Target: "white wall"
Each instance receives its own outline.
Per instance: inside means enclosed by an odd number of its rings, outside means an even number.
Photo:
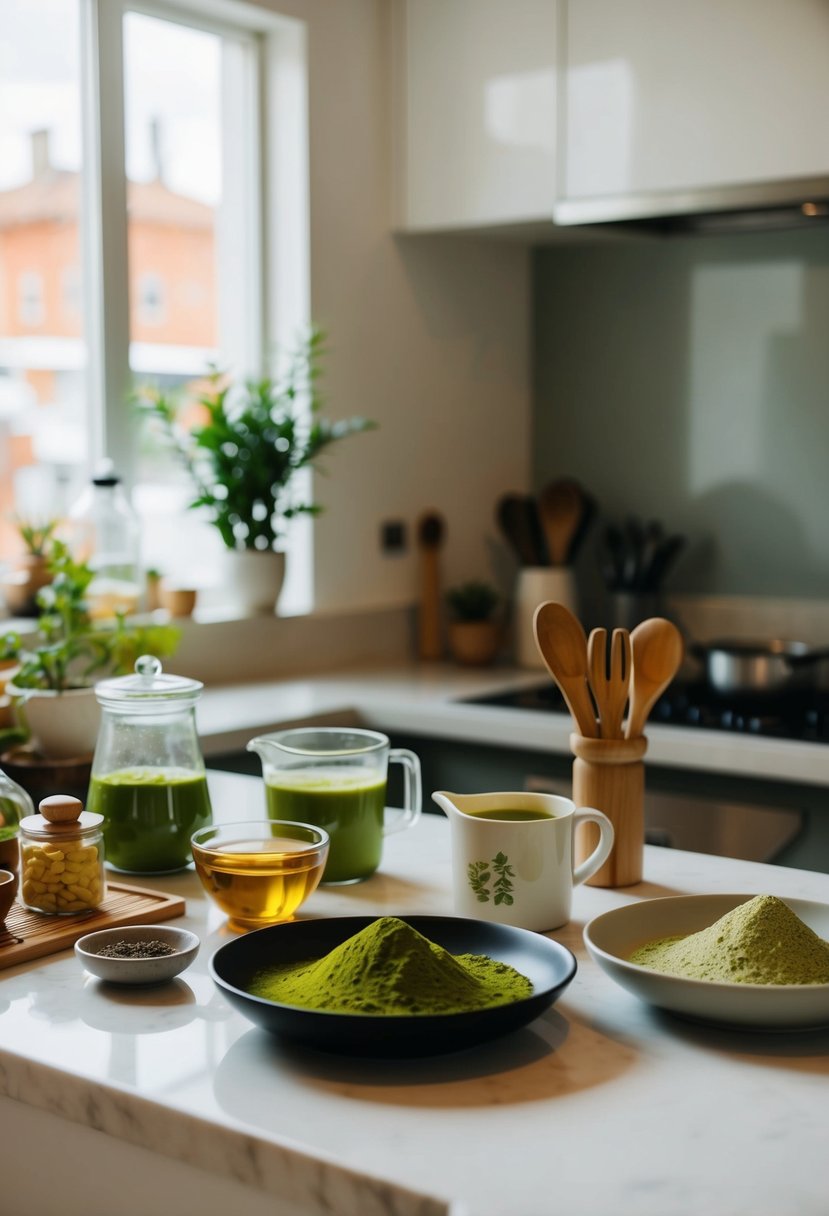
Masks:
[[[378,431],[346,440],[324,463],[329,475],[317,479],[316,494],[327,510],[316,523],[315,581],[317,609],[328,611],[409,603],[416,594],[418,562],[412,546],[404,557],[383,557],[379,544],[379,523],[386,518],[406,520],[412,540],[419,514],[436,508],[447,521],[443,568],[445,584],[469,577],[492,576],[493,506],[500,492],[530,484],[529,257],[526,248],[462,237],[394,238],[391,234],[391,172],[392,138],[389,13],[386,0],[260,0],[260,6],[306,21],[309,33],[312,317],[329,332],[330,348],[324,383],[330,417],[365,414],[381,424]]]

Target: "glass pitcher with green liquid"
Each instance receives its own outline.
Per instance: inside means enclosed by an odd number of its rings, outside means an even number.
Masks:
[[[137,659],[134,675],[102,681],[95,688],[102,710],[102,719],[92,765],[87,810],[102,814],[106,861],[113,869],[132,874],[160,874],[184,869],[192,860],[190,841],[193,832],[213,822],[204,764],[196,733],[195,706],[203,686],[199,681],[163,673],[158,658],[146,655]]]

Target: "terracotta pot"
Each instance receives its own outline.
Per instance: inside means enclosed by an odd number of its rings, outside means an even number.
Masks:
[[[198,592],[194,589],[173,587],[168,587],[162,584],[159,595],[160,606],[168,611],[172,617],[182,618],[191,616],[196,605]]]
[[[501,631],[499,621],[456,621],[450,623],[448,632],[450,649],[456,662],[464,665],[483,666],[490,664],[496,658],[501,642]]]
[[[50,584],[52,577],[46,566],[46,557],[29,554],[24,554],[16,559],[12,568],[3,581],[0,588],[10,614],[28,617],[38,616],[39,612],[36,600],[37,591]]]

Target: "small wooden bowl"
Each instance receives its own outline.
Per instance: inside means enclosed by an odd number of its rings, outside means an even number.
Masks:
[[[17,875],[10,871],[4,870],[0,870],[0,925],[4,922],[11,908],[15,898],[17,889]]]

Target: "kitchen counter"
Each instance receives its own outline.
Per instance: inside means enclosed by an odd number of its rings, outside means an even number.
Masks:
[[[465,698],[540,684],[547,677],[545,672],[507,668],[465,669],[447,664],[412,664],[274,681],[207,687],[199,707],[198,724],[206,756],[242,748],[255,733],[307,720],[348,721],[386,731],[569,755],[570,715],[464,703]],[[774,781],[789,781],[829,787],[829,746],[696,728],[649,724],[646,731],[649,742],[646,764]]]
[[[613,983],[585,954],[581,929],[592,916],[632,900],[675,894],[718,892],[767,893],[829,902],[829,875],[647,847],[644,883],[625,890],[577,887],[571,923],[550,935],[575,952],[580,970],[558,1003],[530,1027],[470,1052],[415,1062],[356,1061],[288,1048],[242,1019],[216,990],[207,972],[208,957],[227,937],[220,914],[204,900],[193,872],[141,880],[143,885],[186,895],[187,915],[175,922],[198,932],[203,944],[195,964],[169,986],[135,991],[109,988],[84,973],[70,952],[0,973],[0,1117],[3,1129],[3,1209],[11,1216],[89,1216],[174,1211],[180,1216],[336,1213],[340,1216],[546,1216],[556,1210],[572,1216],[744,1216],[822,1216],[826,1209],[825,1089],[829,1067],[829,1031],[781,1035],[730,1032],[687,1023],[650,1009]],[[414,829],[387,839],[381,872],[362,885],[317,890],[302,915],[450,913],[448,824],[440,816],[424,816]],[[261,781],[213,771],[209,776],[217,820],[262,813]]]

